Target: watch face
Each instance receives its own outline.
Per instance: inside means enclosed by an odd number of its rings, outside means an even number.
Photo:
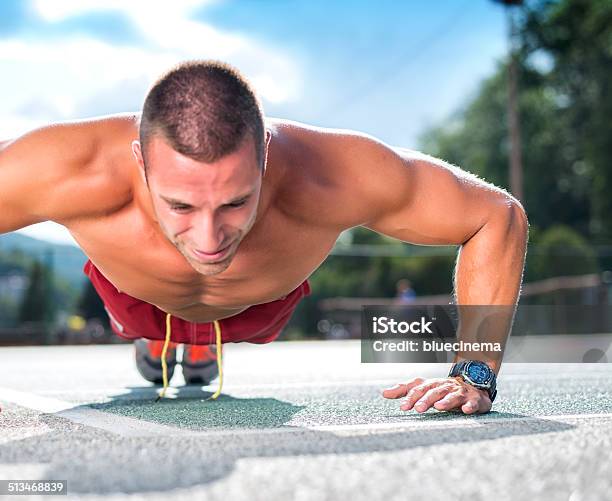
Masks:
[[[485,364],[480,362],[476,363],[471,361],[468,366],[466,372],[468,376],[474,383],[479,384],[483,384],[487,383],[490,378],[491,369]]]

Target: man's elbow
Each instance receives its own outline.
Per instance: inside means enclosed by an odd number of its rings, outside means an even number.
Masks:
[[[513,198],[505,198],[500,208],[500,212],[504,222],[508,237],[514,241],[520,242],[525,246],[527,245],[529,230],[529,221],[525,210],[522,204],[517,199]]]

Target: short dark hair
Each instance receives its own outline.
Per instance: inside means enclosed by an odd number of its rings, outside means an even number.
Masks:
[[[160,77],[150,90],[145,100],[140,121],[140,140],[143,158],[150,139],[156,135],[165,139],[174,150],[194,160],[211,163],[236,150],[249,132],[254,140],[258,164],[263,170],[265,135],[262,106],[251,86],[238,70],[222,62],[211,60],[197,60],[181,63]]]

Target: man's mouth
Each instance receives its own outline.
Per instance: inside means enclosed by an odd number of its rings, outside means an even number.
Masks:
[[[203,261],[209,263],[213,263],[220,260],[224,258],[232,246],[233,242],[228,245],[220,250],[214,253],[207,253],[199,250],[193,249],[192,253],[197,260],[201,262]]]

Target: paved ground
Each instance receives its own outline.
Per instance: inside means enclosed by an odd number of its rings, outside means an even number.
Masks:
[[[216,401],[202,401],[214,388],[180,387],[180,372],[175,375],[173,397],[154,404],[155,390],[141,379],[133,366],[130,346],[17,348],[0,348],[0,479],[68,479],[69,499],[152,499],[263,500],[390,499],[463,500],[491,499],[612,500],[612,364],[505,364],[500,375],[498,398],[491,413],[480,416],[465,416],[431,410],[424,414],[399,411],[399,402],[382,399],[380,389],[413,376],[442,376],[449,368],[445,365],[361,364],[358,342],[276,343],[263,346],[227,345],[224,394]]]

